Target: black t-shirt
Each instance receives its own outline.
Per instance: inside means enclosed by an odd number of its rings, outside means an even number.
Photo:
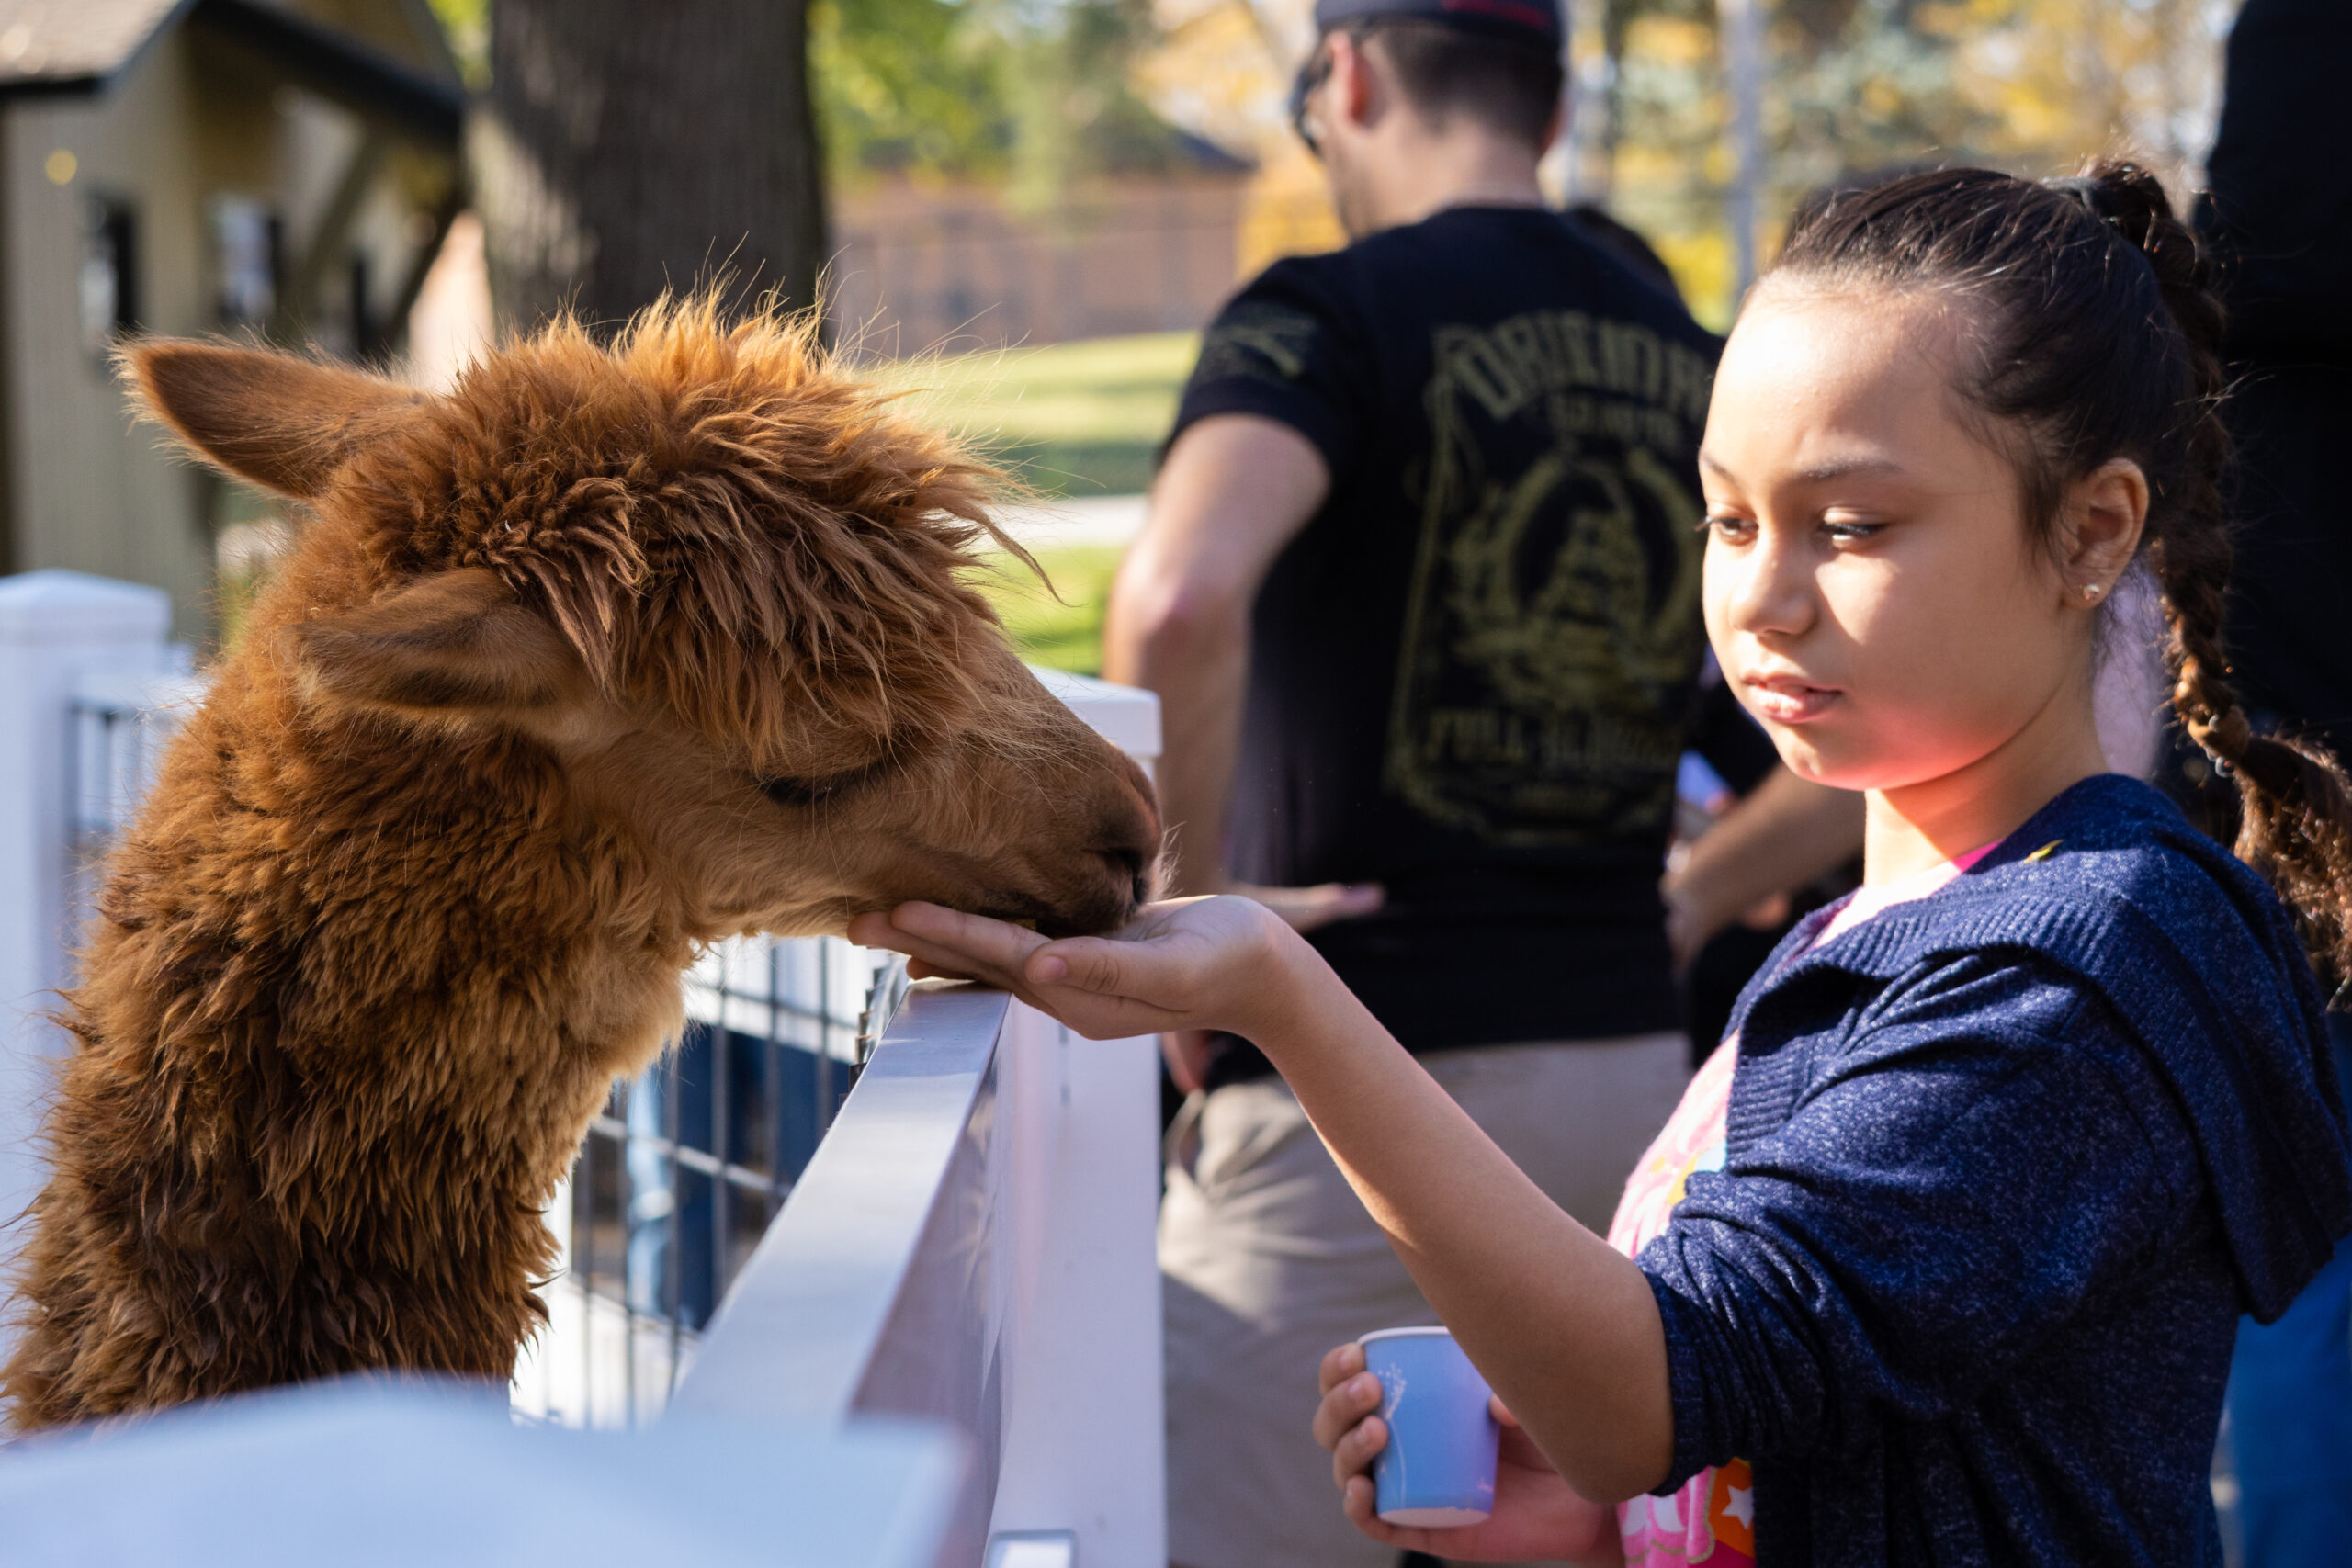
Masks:
[[[2346,604],[2352,594],[2352,525],[2348,525],[2335,463],[2352,429],[2352,159],[2345,158],[2341,79],[2352,61],[2352,6],[2344,0],[2247,0],[2229,38],[2224,100],[2199,226],[2223,257],[2233,392],[2222,408],[2238,446],[2230,492],[2237,536],[2226,635],[2238,685],[2251,706],[2296,728],[2313,728],[2342,756],[2352,759],[2352,641],[2343,635]]]
[[[2352,367],[2352,158],[2347,158],[2343,83],[2352,65],[2352,7],[2340,0],[2245,0],[2227,42],[2223,106],[2211,155],[2199,227],[2222,253],[2226,267],[2232,355],[2247,359],[2319,360]]]
[[[1547,210],[1464,207],[1369,237],[1336,254],[1280,261],[1245,288],[1209,327],[1175,427],[1227,412],[1264,415],[1297,429],[1323,453],[1333,478],[1328,502],[1274,563],[1255,604],[1245,729],[1230,808],[1229,869],[1244,880],[1280,885],[1377,880],[1388,889],[1382,913],[1323,928],[1311,940],[1374,1013],[1411,1049],[1601,1037],[1674,1028],[1678,1015],[1657,890],[1679,756],[1694,733],[1702,513],[1694,463],[1719,344],[1672,299]],[[1247,1052],[1220,1064],[1218,1080],[1262,1069]]]

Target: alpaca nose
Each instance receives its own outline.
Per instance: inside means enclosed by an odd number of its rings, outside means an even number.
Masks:
[[[1131,759],[1120,753],[1124,788],[1119,805],[1102,838],[1107,846],[1100,852],[1125,883],[1136,907],[1150,901],[1154,894],[1153,881],[1161,848],[1161,829],[1154,786],[1148,775]]]
[[[1148,861],[1139,850],[1121,847],[1101,852],[1113,868],[1114,879],[1124,878],[1134,904],[1138,907],[1151,901],[1151,889]]]

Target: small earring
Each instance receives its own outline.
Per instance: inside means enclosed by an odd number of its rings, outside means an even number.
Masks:
[[[2098,597],[2102,590],[2099,584],[2091,583],[2083,585],[2082,592],[2084,598],[2087,601],[2094,601]]]

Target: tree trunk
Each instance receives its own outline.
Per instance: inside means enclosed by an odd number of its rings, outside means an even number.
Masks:
[[[567,305],[590,323],[614,324],[662,294],[721,279],[744,299],[773,288],[795,307],[811,304],[826,250],[821,165],[807,71],[806,0],[492,0],[490,90],[469,127],[469,162],[485,232],[492,300],[503,326],[528,328]]]

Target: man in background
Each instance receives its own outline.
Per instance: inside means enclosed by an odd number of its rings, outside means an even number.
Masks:
[[[1208,329],[1154,489],[1149,524],[1120,570],[1106,628],[1106,674],[1160,694],[1166,739],[1159,784],[1182,892],[1244,891],[1284,914],[1530,1177],[1588,1226],[1605,1233],[1625,1178],[1678,1100],[1688,1073],[1658,878],[1702,659],[1697,451],[1718,344],[1671,297],[1544,205],[1535,166],[1559,128],[1561,17],[1550,0],[1320,0],[1317,46],[1300,76],[1295,123],[1322,160],[1349,247],[1277,264],[1243,289]],[[1173,1129],[1159,1246],[1166,1283],[1171,1561],[1184,1568],[1323,1568],[1390,1557],[1346,1525],[1306,1426],[1320,1354],[1348,1337],[1434,1318],[1282,1085],[1246,1041],[1171,1036],[1170,1070],[1190,1097]],[[1714,852],[1677,898],[1693,932],[1812,873],[1803,850],[1829,795],[1779,773],[1755,792],[1743,841],[1796,864]],[[1857,812],[1843,799],[1829,808],[1830,863],[1851,846]]]
[[[2233,678],[2257,721],[2318,739],[2352,762],[2352,638],[2346,637],[2346,606],[2352,604],[2352,527],[2345,514],[2342,456],[2352,444],[2352,161],[2346,160],[2341,90],[2352,68],[2352,6],[2340,0],[2246,0],[2228,40],[2224,100],[2199,226],[2222,259],[2233,391],[2223,409],[2237,446],[2232,507],[2238,530],[2227,632]],[[2242,1324],[2229,1400],[2247,1568],[2317,1568],[2352,1556],[2352,1249],[2346,1245],[2275,1325]],[[2328,1018],[2339,1077],[2352,1086],[2352,1018],[2332,1010]],[[2202,755],[2182,757],[2198,773],[2183,783],[2204,784]]]

